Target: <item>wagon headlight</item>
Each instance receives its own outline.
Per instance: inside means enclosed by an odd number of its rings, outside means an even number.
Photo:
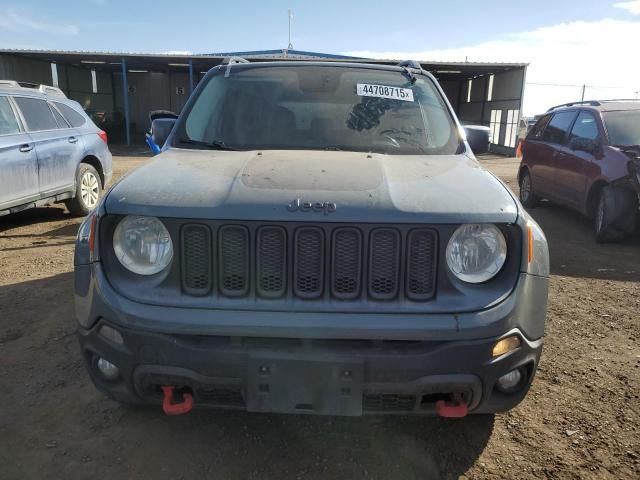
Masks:
[[[451,272],[462,281],[470,283],[481,283],[489,280],[499,273],[506,260],[507,249],[505,237],[495,225],[487,224],[466,224],[459,227],[454,233],[449,241],[446,251],[447,264]]]
[[[142,275],[152,275],[161,271],[169,265],[173,256],[173,247],[171,238],[166,228],[160,220],[154,217],[138,216],[127,216],[120,221],[115,230],[113,238],[113,246],[115,254],[122,265],[131,272]]]

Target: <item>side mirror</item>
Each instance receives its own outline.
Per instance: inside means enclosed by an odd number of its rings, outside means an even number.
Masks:
[[[583,151],[588,153],[595,154],[600,148],[600,143],[598,140],[594,140],[582,138],[572,138],[569,145],[572,150],[577,151]]]
[[[470,125],[464,127],[466,134],[467,140],[472,151],[476,155],[487,153],[489,150],[489,139],[490,131],[489,127]]]
[[[164,144],[169,136],[177,120],[173,118],[159,118],[152,121],[151,128],[151,139],[157,146],[161,148]]]

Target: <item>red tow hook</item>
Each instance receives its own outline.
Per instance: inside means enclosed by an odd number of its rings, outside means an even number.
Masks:
[[[465,417],[468,413],[468,407],[461,395],[457,393],[453,395],[453,402],[449,403],[443,400],[436,401],[436,409],[437,413],[440,417],[447,418],[460,418]]]
[[[192,410],[193,406],[193,396],[189,393],[183,393],[183,402],[179,403],[173,403],[174,386],[161,386],[164,395],[163,402],[163,410],[166,415],[178,415],[185,414]]]

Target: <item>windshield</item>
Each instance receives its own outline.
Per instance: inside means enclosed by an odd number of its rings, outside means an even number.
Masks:
[[[640,110],[629,110],[627,111],[616,111],[606,112],[603,114],[605,123],[609,137],[610,144],[616,146],[633,146],[640,145]]]
[[[210,77],[178,128],[175,145],[186,148],[277,149],[319,149],[374,152],[398,154],[454,154],[460,145],[456,128],[441,96],[430,79],[419,75],[414,77],[401,72],[347,67],[293,66],[232,69],[229,76],[221,74]]]

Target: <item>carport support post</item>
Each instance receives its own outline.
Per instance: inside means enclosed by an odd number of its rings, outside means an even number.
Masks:
[[[121,64],[122,71],[123,93],[123,97],[125,120],[126,143],[128,146],[131,144],[130,133],[130,128],[129,105],[128,90],[127,71],[127,67],[126,60],[123,56]]]
[[[193,83],[193,64],[192,59],[189,59],[189,95],[190,93],[190,96],[193,91],[194,84]]]

